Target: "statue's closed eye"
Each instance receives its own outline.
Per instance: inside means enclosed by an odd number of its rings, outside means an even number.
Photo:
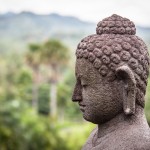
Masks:
[[[85,88],[86,86],[87,88],[88,84],[85,80],[81,80],[81,86]]]

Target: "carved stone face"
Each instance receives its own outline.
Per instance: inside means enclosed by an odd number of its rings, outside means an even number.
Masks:
[[[80,109],[82,111],[84,119],[91,122],[98,124],[103,123],[111,119],[116,116],[116,115],[122,111],[123,101],[123,96],[122,92],[123,82],[120,80],[116,78],[114,81],[110,82],[107,77],[102,77],[98,71],[98,70],[93,67],[92,63],[88,62],[89,61],[83,58],[84,59],[77,59],[76,66],[76,80],[77,80],[73,95],[73,101],[79,103]]]

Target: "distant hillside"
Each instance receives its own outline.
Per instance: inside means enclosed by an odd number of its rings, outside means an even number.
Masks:
[[[74,17],[66,16],[61,16],[57,14],[43,15],[39,15],[29,12],[23,12],[18,14],[10,13],[0,15],[0,36],[1,34],[0,47],[1,51],[11,50],[20,51],[24,50],[26,47],[27,43],[36,42],[40,42],[48,39],[49,38],[57,38],[64,41],[65,42],[72,47],[76,44],[77,41],[85,36],[94,32],[95,25],[92,23],[85,22],[78,19]]]
[[[39,15],[29,12],[24,12],[17,14],[10,12],[9,13],[3,14],[0,15],[0,51],[16,51],[20,52],[26,50],[27,48],[28,43],[37,42],[41,42],[46,40],[50,38],[56,38],[61,40],[66,43],[69,47],[75,48],[75,45],[84,37],[90,34],[96,33],[95,32],[96,24],[88,22],[82,21],[77,18],[69,16],[63,16],[56,14],[43,15]],[[147,28],[137,27],[138,35],[139,35],[145,39],[145,40],[150,41],[150,28]]]
[[[137,35],[141,37],[141,39],[142,37],[144,41],[148,44],[150,44],[150,27],[143,27],[137,26]]]

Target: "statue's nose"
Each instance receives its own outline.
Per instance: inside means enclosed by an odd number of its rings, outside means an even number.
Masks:
[[[81,84],[77,82],[75,86],[74,91],[72,96],[72,100],[73,102],[77,102],[82,101],[82,88]]]

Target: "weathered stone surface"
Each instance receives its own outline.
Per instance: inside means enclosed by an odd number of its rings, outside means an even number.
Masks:
[[[83,147],[83,150],[150,150],[150,130],[144,114],[144,107],[145,101],[144,99],[148,78],[150,62],[148,51],[146,45],[140,38],[135,35],[136,31],[134,23],[128,19],[117,15],[112,15],[112,16],[104,19],[98,23],[96,30],[96,34],[91,35],[82,39],[77,48],[76,53],[77,58],[75,72],[76,70],[76,80],[77,80],[72,98],[73,102],[78,102],[84,119],[93,123],[97,124],[97,128],[92,132],[86,143]]]

